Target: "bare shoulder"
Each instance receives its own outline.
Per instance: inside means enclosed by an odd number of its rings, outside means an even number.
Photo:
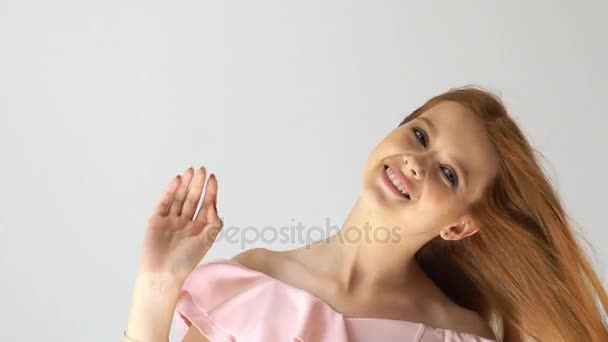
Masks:
[[[488,339],[497,339],[489,324],[476,312],[457,306],[450,314],[450,320],[452,321],[450,325],[452,330],[473,334]]]
[[[246,267],[266,274],[271,277],[297,287],[309,288],[306,282],[301,281],[311,277],[302,266],[298,258],[293,256],[293,250],[281,251],[277,251],[264,248],[254,248],[242,252],[232,257],[233,260]]]
[[[233,256],[231,259],[241,264],[245,265],[249,265],[261,262],[271,251],[267,249],[263,248],[252,248],[239,253]]]
[[[278,263],[281,262],[282,256],[281,252],[263,248],[252,248],[235,255],[231,259],[246,267],[266,273],[270,273],[278,267]]]

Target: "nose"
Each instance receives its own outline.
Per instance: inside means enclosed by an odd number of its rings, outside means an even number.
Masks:
[[[413,178],[416,180],[422,180],[425,175],[425,169],[422,162],[419,157],[408,155],[403,157],[404,168],[405,175]]]

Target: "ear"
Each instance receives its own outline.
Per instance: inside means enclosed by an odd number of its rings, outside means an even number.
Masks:
[[[476,233],[479,229],[478,225],[469,215],[464,216],[453,225],[449,227],[447,231],[441,235],[444,239],[449,240],[460,240]]]

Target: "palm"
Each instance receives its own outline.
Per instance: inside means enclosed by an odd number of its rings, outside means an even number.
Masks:
[[[201,167],[196,175],[193,175],[193,171],[190,167],[182,177],[178,176],[168,186],[160,200],[154,213],[149,219],[143,245],[140,272],[169,272],[184,280],[199,263],[212,245],[223,224],[216,211],[214,204],[217,198],[217,181],[213,175],[209,179],[201,207],[195,218],[194,216],[202,193],[206,171]],[[192,183],[188,189],[191,179]]]

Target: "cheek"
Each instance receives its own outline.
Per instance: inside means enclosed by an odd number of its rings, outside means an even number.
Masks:
[[[417,204],[420,213],[432,220],[440,220],[444,217],[446,217],[457,208],[459,204],[455,193],[438,179],[434,179],[432,184],[428,184],[425,188],[420,200]]]
[[[437,179],[432,186],[428,186],[425,190],[420,201],[425,203],[426,206],[431,207],[438,209],[451,206],[455,194],[445,185],[440,183]]]

